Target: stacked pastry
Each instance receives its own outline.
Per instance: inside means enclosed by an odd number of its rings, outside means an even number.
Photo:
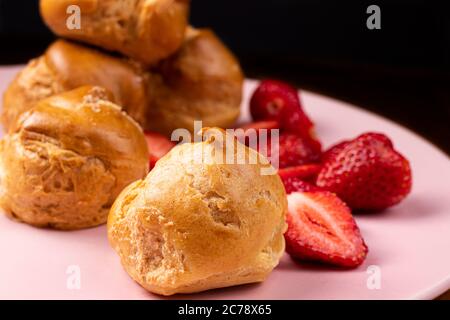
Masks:
[[[40,5],[42,18],[55,33],[65,38],[83,42],[97,47],[89,47],[76,42],[57,40],[42,56],[32,60],[16,78],[4,96],[2,123],[8,129],[19,115],[33,106],[38,100],[84,85],[100,86],[109,90],[117,101],[143,128],[167,134],[178,128],[193,129],[193,120],[202,120],[205,126],[227,127],[233,124],[239,115],[243,75],[236,58],[212,31],[205,29],[195,29],[188,26],[189,0],[123,0],[119,1],[77,0],[41,0]],[[69,29],[67,25],[67,7],[76,5],[81,9],[80,29]]]
[[[4,94],[2,120],[5,130],[11,132],[9,137],[19,133],[26,114],[44,99],[86,85],[102,87],[112,95],[107,99],[116,103],[144,129],[156,131],[168,135],[176,128],[193,129],[194,120],[202,120],[205,126],[229,127],[238,118],[243,77],[237,60],[221,41],[210,30],[197,30],[188,26],[189,0],[143,0],[101,1],[94,0],[66,1],[42,0],[40,4],[42,18],[55,33],[65,38],[82,42],[86,45],[68,40],[58,40],[49,47],[43,55],[32,60],[17,76]],[[71,228],[71,221],[62,222],[56,213],[46,220],[47,213],[41,206],[35,211],[45,211],[42,215],[35,213],[36,221],[29,217],[24,219],[18,209],[12,210],[13,206],[8,209],[13,216],[33,224],[65,228]],[[69,6],[78,6],[80,13],[80,29],[69,29],[67,23]],[[86,91],[78,91],[78,98],[74,93],[70,97],[69,105],[86,105]],[[13,200],[9,186],[5,186],[5,194],[9,194],[4,202],[8,203]],[[91,225],[95,225],[107,221],[104,213],[101,219],[97,218]],[[75,223],[72,228],[89,226],[89,223]],[[42,130],[38,134],[46,135],[43,139],[50,138]],[[127,178],[140,179],[142,175]],[[72,129],[79,131],[73,122]],[[62,95],[58,102],[68,97]],[[59,137],[52,137],[59,144]],[[54,116],[50,111],[46,118]],[[107,210],[109,201],[102,210]],[[48,180],[40,183],[47,184]]]
[[[204,126],[230,127],[239,115],[243,77],[238,61],[212,31],[195,29],[188,26],[189,1],[185,0],[41,0],[41,13],[44,20],[55,33],[69,40],[56,40],[43,55],[32,60],[17,76],[4,94],[2,120],[7,133],[0,143],[0,205],[8,216],[35,226],[62,229],[77,229],[95,226],[108,220],[108,237],[130,276],[150,291],[162,294],[184,293],[264,280],[277,264],[284,248],[286,197],[279,175],[262,176],[259,169],[270,164],[260,155],[256,164],[223,164],[219,162],[196,163],[211,152],[235,152],[238,143],[233,137],[233,145],[226,150],[216,149],[215,142],[225,139],[225,131],[210,129],[217,134],[214,139],[205,134],[205,141],[177,146],[157,163],[156,167],[148,174],[148,150],[143,131],[148,129],[168,135],[176,128],[193,129],[193,120],[202,120]],[[67,29],[67,7],[74,5],[81,9],[81,29]],[[257,152],[240,144],[247,155]]]

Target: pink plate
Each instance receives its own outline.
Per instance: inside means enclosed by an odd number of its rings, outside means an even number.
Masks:
[[[384,132],[392,138],[397,148],[411,160],[414,176],[413,193],[400,205],[379,214],[357,216],[356,218],[370,251],[366,262],[356,270],[345,271],[321,266],[294,263],[286,254],[278,266],[264,283],[209,291],[200,294],[176,296],[171,298],[208,299],[427,299],[433,298],[450,288],[450,162],[448,157],[431,144],[407,129],[371,113],[332,99],[308,92],[302,92],[301,96],[305,108],[317,124],[317,133],[326,146],[345,138],[350,138],[368,130]],[[65,232],[38,229],[11,221],[0,214],[0,299],[159,299],[160,297],[147,292],[129,278],[121,266],[117,256],[107,242],[105,226],[81,231]],[[2,92],[19,68],[15,67],[1,67],[0,72],[0,92]],[[245,86],[245,98],[242,108],[242,121],[249,119],[247,101],[257,82],[249,80]],[[79,271],[81,288],[70,286],[72,276]]]

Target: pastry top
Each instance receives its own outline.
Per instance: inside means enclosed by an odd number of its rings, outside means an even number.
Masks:
[[[110,95],[103,88],[86,86],[43,100],[27,112],[23,113],[4,138],[1,145],[0,167],[1,177],[0,206],[11,216],[35,226],[49,226],[60,229],[76,229],[97,225],[105,222],[109,208],[119,193],[130,183],[145,176],[148,171],[148,151],[144,136],[140,127],[116,105],[109,101]]]
[[[5,92],[2,114],[3,125],[7,128],[14,122],[20,114],[34,106],[38,101],[53,95],[85,85],[101,86],[107,89],[113,94],[115,102],[124,107],[128,114],[141,124],[145,123],[147,108],[147,78],[139,65],[126,60],[111,56],[100,51],[71,42],[58,40],[47,49],[44,55],[30,61],[26,68],[21,71]]]
[[[141,127],[117,105],[111,102],[111,94],[103,88],[89,86],[86,86],[54,96],[41,101],[29,111],[23,114],[11,128],[10,133],[26,132],[30,134],[37,133],[56,140],[61,148],[70,150],[85,157],[93,156],[97,157],[104,162],[116,177],[120,177],[124,172],[134,168],[141,171],[137,176],[143,176],[146,170],[133,164],[143,160],[147,161],[148,155],[147,145]]]
[[[237,59],[219,38],[211,31],[207,29],[200,29],[188,28],[185,40],[181,48],[173,55],[160,63],[152,76],[150,83],[149,95],[151,107],[149,111],[149,128],[167,135],[177,128],[186,128],[192,131],[196,120],[203,120],[203,127],[214,126],[225,128],[232,126],[239,116],[244,76]]]
[[[56,41],[47,49],[44,55],[32,60],[17,76],[5,92],[2,113],[2,122],[7,130],[19,115],[33,107],[38,101],[53,95],[85,85],[101,86],[112,92],[115,102],[123,107],[125,111],[145,129],[156,131],[169,136],[175,128],[186,128],[193,131],[195,120],[203,120],[203,126],[231,127],[239,116],[242,93],[243,74],[237,60],[222,42],[210,30],[189,28],[186,33],[186,39],[179,51],[150,70],[146,70],[141,64],[130,59],[125,59],[107,54],[101,51],[72,42],[63,40]]]
[[[187,30],[183,45],[177,53],[165,60],[161,62],[159,70],[166,82],[173,88],[184,95],[192,97],[213,98],[221,97],[226,99],[224,92],[230,95],[239,95],[244,77],[240,66],[238,60],[234,55],[216,35],[214,32],[208,29],[197,29],[190,27]]]
[[[66,0],[40,0],[40,6],[41,16],[52,31],[61,36],[99,46],[109,50],[116,51],[149,65],[157,62],[173,53],[181,46],[188,21],[189,5],[189,0]],[[80,29],[76,28],[75,20],[71,20],[71,15],[77,12],[71,10],[74,5],[80,7]]]
[[[150,291],[166,295],[182,292],[192,292],[243,283],[262,281],[277,264],[284,250],[283,234],[286,228],[284,219],[287,206],[284,188],[278,175],[261,175],[261,168],[270,164],[257,152],[242,145],[235,140],[224,148],[217,145],[223,131],[210,129],[219,134],[207,137],[204,142],[188,143],[176,146],[166,156],[159,160],[155,167],[144,180],[135,182],[121,193],[111,209],[108,221],[108,234],[111,243],[121,257],[124,266],[133,278]],[[244,157],[255,156],[255,164],[222,163],[218,158],[225,153],[225,149],[235,155],[240,148]]]
[[[108,55],[97,50],[74,43],[62,40],[58,40],[49,47],[45,54],[45,59],[48,66],[57,77],[61,85],[66,88],[73,89],[85,85],[92,85],[104,87],[113,93],[115,99],[119,105],[124,106],[129,114],[133,116],[136,120],[140,120],[137,115],[145,117],[145,110],[147,106],[147,101],[146,82],[144,73],[140,65]]]

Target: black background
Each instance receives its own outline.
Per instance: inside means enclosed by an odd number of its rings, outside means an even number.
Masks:
[[[450,11],[446,1],[402,1],[396,0],[382,1],[258,0],[192,0],[191,21],[197,27],[212,27],[238,56],[247,76],[261,78],[274,77],[290,81],[301,88],[308,89],[344,100],[381,114],[413,129],[450,153]],[[29,58],[39,55],[54,38],[39,19],[37,0],[0,0],[0,64],[25,63]],[[371,3],[381,7],[381,30],[368,30],[366,26],[366,9]]]

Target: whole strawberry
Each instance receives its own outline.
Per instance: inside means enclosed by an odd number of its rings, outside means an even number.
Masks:
[[[303,110],[299,97],[297,89],[284,82],[275,80],[263,80],[253,94],[250,101],[250,110],[252,117],[255,121],[266,120],[276,120],[280,125],[280,129],[295,133],[305,137],[313,136],[313,124]]]
[[[322,153],[322,161],[325,162],[339,153],[350,141],[344,140],[330,147]],[[386,136],[384,134],[371,132],[366,134],[369,135],[374,139],[384,143],[387,147],[393,148],[393,145],[390,139]]]
[[[325,162],[332,158],[342,151],[342,149],[350,142],[348,141],[343,141],[341,142],[336,144],[332,146],[323,152],[322,157],[322,162]]]
[[[412,174],[408,160],[395,150],[391,141],[387,136],[379,133],[365,133],[352,140],[340,145],[331,152],[325,153],[325,160],[317,179],[317,186],[335,193],[353,209],[374,210],[384,209],[399,203],[409,194],[412,184]]]

